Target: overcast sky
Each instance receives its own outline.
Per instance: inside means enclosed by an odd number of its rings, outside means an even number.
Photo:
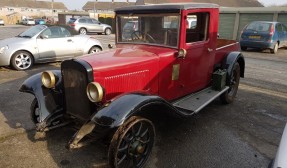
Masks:
[[[77,9],[77,10],[81,10],[83,6],[84,6],[87,1],[95,1],[93,0],[53,0],[56,2],[64,2],[64,3],[68,9],[72,10]],[[272,5],[276,4],[279,5],[283,4],[287,4],[287,0],[259,0],[260,3],[261,1],[264,5],[269,6],[267,5]],[[115,0],[115,2],[125,1],[127,0]],[[110,0],[97,0],[100,1],[112,1]],[[137,0],[130,0],[130,2],[134,2]]]

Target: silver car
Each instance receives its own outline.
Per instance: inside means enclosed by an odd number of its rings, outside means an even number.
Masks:
[[[94,38],[86,35],[80,35],[68,26],[54,26],[38,25],[32,27],[15,37],[7,39],[0,40],[0,66],[10,66],[17,70],[25,70],[31,67],[34,63],[45,62],[50,62],[59,61],[77,56],[102,51],[102,46],[100,42]]]
[[[95,19],[91,18],[86,18],[82,17],[77,19],[71,18],[68,23],[68,24],[81,34],[87,34],[89,32],[101,33],[105,33],[107,35],[111,34],[112,28],[110,25],[104,24]]]

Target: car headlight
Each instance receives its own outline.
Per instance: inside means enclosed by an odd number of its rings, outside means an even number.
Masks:
[[[43,71],[41,77],[42,83],[46,88],[54,88],[56,83],[57,78],[56,77],[54,73],[50,71],[45,71],[44,73]]]
[[[87,90],[86,88],[87,95],[90,101],[93,102],[98,102],[102,101],[103,96],[104,92],[102,87],[99,83],[95,82],[92,82],[87,85]]]
[[[5,46],[0,48],[0,53],[2,53],[6,50],[10,48],[7,46]]]

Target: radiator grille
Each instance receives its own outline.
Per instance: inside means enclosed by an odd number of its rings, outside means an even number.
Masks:
[[[73,60],[63,61],[61,68],[62,66],[62,72],[65,98],[66,108],[67,113],[74,116],[78,118],[78,119],[85,120],[89,119],[93,111],[93,105],[89,100],[86,94],[86,87],[88,83],[92,81],[92,79],[89,73],[91,72],[91,67],[84,62],[81,62]]]

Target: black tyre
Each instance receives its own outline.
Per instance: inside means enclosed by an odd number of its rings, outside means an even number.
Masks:
[[[230,80],[230,84],[229,86],[230,88],[224,93],[220,96],[221,100],[224,104],[228,104],[233,102],[236,96],[238,89],[240,78],[240,66],[238,62],[236,64],[235,62],[233,69],[232,68],[232,73],[229,80]]]
[[[274,54],[276,54],[278,50],[279,46],[279,45],[280,44],[276,43],[273,48],[274,49],[270,49],[270,52]]]
[[[30,109],[30,117],[32,121],[35,125],[39,123],[40,121],[40,112],[37,99],[35,97],[31,104]]]
[[[241,50],[244,51],[248,50],[247,49],[247,47],[243,46],[241,46]]]
[[[80,34],[86,35],[87,34],[87,30],[84,28],[80,28],[79,31]]]
[[[155,138],[155,130],[153,125],[151,121],[143,118],[133,116],[129,119],[121,126],[117,130],[114,135],[111,142],[108,155],[109,159],[109,164],[111,168],[128,168],[132,167],[141,168],[145,165],[151,153]]]
[[[94,46],[92,47],[91,47],[88,53],[89,54],[90,54],[102,51],[102,49],[100,47]]]
[[[18,51],[14,53],[11,59],[11,66],[15,69],[20,71],[21,70],[26,70],[32,67],[33,65],[34,59],[33,61],[33,56],[29,53],[25,51]]]
[[[110,35],[111,33],[111,29],[110,28],[106,28],[105,31],[105,35]]]

